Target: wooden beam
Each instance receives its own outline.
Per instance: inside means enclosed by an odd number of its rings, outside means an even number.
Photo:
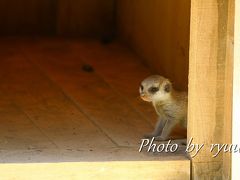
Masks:
[[[52,180],[73,179],[134,179],[142,180],[147,179],[156,179],[163,180],[168,179],[177,180],[182,179],[186,180],[190,179],[189,171],[185,171],[191,167],[189,161],[121,161],[113,161],[111,162],[83,162],[75,163],[71,162],[67,163],[51,163],[11,164],[1,164],[0,167],[1,179],[15,179],[22,180],[26,179],[30,180],[37,179],[50,179]]]
[[[232,142],[232,130],[231,132],[232,126],[232,105],[233,99],[232,95],[233,81],[233,68],[234,42],[234,24],[233,26],[235,10],[234,12],[234,10],[235,0],[229,0],[228,9],[228,17],[227,34],[226,41],[227,39],[226,50],[226,60],[225,67],[226,65],[225,76],[225,91],[224,104],[225,107],[224,112],[224,132],[223,130],[224,136],[223,143],[226,144],[231,144]],[[231,153],[224,153],[223,156],[223,179],[231,179]]]
[[[238,144],[239,146],[240,139],[239,135],[240,121],[239,122],[240,113],[239,108],[240,110],[240,1],[235,1],[235,22],[234,27],[235,25],[234,32],[234,56],[233,85],[233,115],[232,128],[233,126],[232,133],[232,143],[234,144]],[[232,156],[232,179],[240,179],[239,175],[240,159],[239,153],[233,153]]]
[[[214,152],[210,153],[210,146],[217,143],[221,144],[229,141],[230,131],[224,127],[230,127],[231,117],[231,113],[229,113],[229,102],[231,105],[231,97],[227,98],[231,95],[231,90],[227,86],[231,86],[231,67],[232,41],[233,35],[232,31],[234,23],[231,14],[233,10],[232,0],[204,0],[200,1],[196,0],[192,0],[191,5],[191,22],[190,45],[189,81],[189,107],[188,116],[189,120],[188,129],[188,139],[192,137],[195,144],[204,144],[204,148],[199,152],[197,156],[192,159],[192,177],[195,179],[221,179],[223,176],[223,171],[229,177],[229,169],[224,169],[224,163],[228,165],[230,159],[221,154],[214,158],[212,156]]]

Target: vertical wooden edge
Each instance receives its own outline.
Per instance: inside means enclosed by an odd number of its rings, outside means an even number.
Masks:
[[[231,144],[232,142],[232,112],[233,92],[233,65],[234,45],[233,47],[234,41],[234,17],[235,13],[234,8],[235,3],[233,2],[236,0],[229,0],[228,3],[228,14],[227,35],[226,54],[226,58],[225,85],[225,92],[224,107],[225,105],[224,114],[224,136],[223,143],[226,144]],[[223,156],[223,178],[226,179],[231,179],[231,153],[224,153]]]
[[[231,136],[232,98],[232,81],[233,59],[233,37],[238,44],[234,45],[235,51],[234,57],[235,63],[240,64],[235,60],[240,57],[236,49],[240,41],[233,32],[234,24],[234,17],[239,16],[234,13],[234,0],[223,1],[219,0],[204,1],[192,0],[191,3],[190,42],[189,59],[189,97],[188,126],[188,139],[193,138],[195,144],[199,144],[204,143],[208,145],[218,143],[231,144]],[[216,178],[220,178],[231,179],[231,153],[222,153],[216,158],[212,158],[212,155],[207,148],[199,152],[196,157],[192,159],[192,164],[191,171],[193,179]],[[234,68],[235,72],[234,77],[240,77],[240,73],[239,66]],[[240,84],[238,79],[234,79],[235,86]],[[235,87],[235,92],[240,92],[239,87]],[[237,126],[236,132],[238,132],[239,125],[235,125]],[[235,33],[240,30],[235,28]],[[239,94],[235,95],[239,98]],[[237,104],[238,110],[240,106]],[[240,117],[239,113],[236,117]]]
[[[234,57],[233,78],[233,100],[232,119],[232,143],[240,145],[240,138],[239,134],[240,124],[240,77],[240,2],[239,0],[235,0],[235,16],[234,22],[235,20],[234,29]],[[237,153],[233,153],[232,156],[232,179],[240,179],[239,166],[240,168],[240,159],[239,152]]]

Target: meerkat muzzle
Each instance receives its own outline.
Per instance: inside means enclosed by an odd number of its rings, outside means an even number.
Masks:
[[[140,94],[140,96],[144,101],[148,101],[149,102],[150,101],[149,97],[144,94]]]

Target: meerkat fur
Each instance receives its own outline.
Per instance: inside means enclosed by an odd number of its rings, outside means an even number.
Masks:
[[[173,129],[177,124],[187,129],[187,92],[183,92],[177,91],[172,87],[172,83],[166,78],[162,76],[156,75],[152,75],[143,80],[139,88],[140,96],[144,101],[151,102],[158,116],[158,120],[154,130],[152,133],[145,135],[145,138],[151,138],[155,136],[156,140],[164,141],[169,139],[169,136]]]

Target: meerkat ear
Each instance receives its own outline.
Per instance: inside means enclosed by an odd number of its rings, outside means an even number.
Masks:
[[[171,91],[172,87],[170,82],[167,82],[164,86],[164,91],[168,93]]]

